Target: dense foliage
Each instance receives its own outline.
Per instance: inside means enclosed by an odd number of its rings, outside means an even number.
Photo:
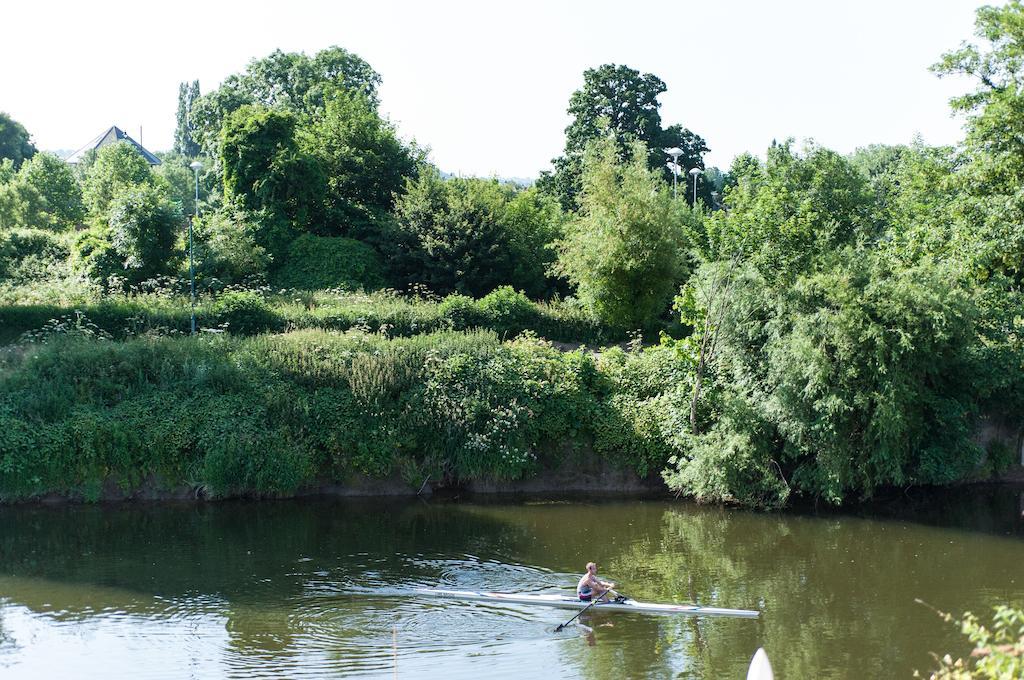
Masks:
[[[557,284],[547,278],[548,267],[554,258],[549,246],[561,232],[561,215],[555,203],[533,189],[523,190],[491,180],[454,178],[445,180],[436,171],[427,170],[415,181],[410,181],[397,203],[392,243],[383,248],[392,255],[399,280],[422,284],[439,293],[455,291],[480,296],[503,284],[512,285],[540,298]]]
[[[244,331],[235,326],[230,332],[254,333],[282,329],[322,329],[339,331],[362,329],[394,336],[407,336],[444,330],[490,329],[509,339],[526,330],[553,341],[601,346],[627,339],[623,331],[601,325],[570,301],[535,302],[505,286],[478,300],[455,294],[439,300],[400,295],[386,289],[367,295],[336,290],[308,291],[292,289],[267,290],[224,286],[225,281],[203,278],[196,310],[200,329],[218,330],[220,299],[224,293],[247,293],[262,299],[274,314],[272,324],[263,327],[249,323]],[[12,236],[15,252],[39,251],[40,256],[3,260],[9,242],[0,240],[0,269],[11,266],[14,285],[0,284],[0,345],[30,338],[54,320],[82,316],[108,336],[121,339],[142,335],[175,335],[189,330],[188,280],[177,279],[152,281],[111,291],[90,283],[73,288],[34,281],[28,284],[13,278],[22,268],[57,267],[54,258],[61,257],[62,242],[47,232],[16,232]]]
[[[529,337],[502,344],[493,333],[445,333],[395,339],[361,333],[338,335],[312,331],[247,339],[141,339],[124,342],[103,341],[81,323],[60,336],[8,356],[0,374],[0,498],[15,498],[56,491],[95,497],[109,479],[129,492],[155,480],[165,486],[192,485],[212,496],[289,493],[315,481],[343,480],[356,473],[378,476],[401,474],[413,486],[429,475],[435,479],[518,478],[544,463],[562,442],[587,440],[595,426],[618,411],[606,401],[611,385],[588,353],[564,353]],[[622,430],[608,446],[596,441],[595,449],[613,464],[643,467],[650,461],[632,459],[628,430]],[[237,295],[222,299],[225,314],[239,321],[259,313],[258,302]]]
[[[681,203],[673,199],[669,190],[654,171],[647,169],[645,148],[637,142],[632,147],[632,157],[620,163],[614,142],[593,144],[585,162],[580,215],[568,225],[565,238],[559,243],[558,270],[574,284],[580,299],[599,320],[614,326],[636,328],[648,325],[665,307],[674,290],[683,277],[685,249]]]
[[[287,53],[277,50],[265,58],[253,60],[242,74],[232,74],[216,89],[198,98],[189,106],[191,133],[205,155],[215,158],[219,157],[220,134],[226,117],[243,106],[252,105],[288,111],[303,118],[322,111],[329,92],[340,89],[361,95],[375,105],[380,77],[362,58],[339,47],[330,47],[310,57],[301,53]]]
[[[304,234],[291,243],[282,266],[276,273],[275,283],[284,288],[315,290],[343,288],[351,290],[360,289],[370,291],[385,287],[384,265],[375,250],[364,242],[342,237],[326,237]]]
[[[325,235],[365,235],[372,227],[372,221],[386,215],[394,206],[395,196],[402,192],[407,178],[415,177],[423,160],[423,153],[414,146],[408,146],[399,139],[393,126],[379,116],[372,102],[363,94],[340,91],[329,93],[322,113],[315,116],[312,123],[304,132],[302,142],[304,150],[315,158],[326,180],[326,187],[323,194],[323,224],[311,225],[312,231]]]
[[[559,199],[564,209],[575,210],[579,205],[579,196],[583,188],[583,165],[588,147],[597,140],[610,134],[614,139],[621,158],[631,156],[631,143],[638,142],[644,146],[647,164],[668,180],[672,181],[671,171],[665,167],[665,149],[674,147],[682,151],[678,159],[684,197],[693,196],[687,190],[690,168],[704,168],[703,154],[709,151],[703,138],[677,124],[663,129],[657,96],[666,91],[666,84],[652,73],[643,74],[625,65],[606,64],[583,72],[584,86],[571,95],[568,111],[571,121],[565,131],[566,139],[563,156],[553,159],[554,172],[543,173],[538,183],[543,189]],[[702,181],[698,195],[707,205],[711,204],[710,187]]]
[[[978,44],[945,54],[935,71],[973,77],[978,89],[952,101],[967,118],[965,142],[953,147],[870,145],[847,157],[816,145],[772,144],[763,157],[741,154],[728,170],[699,172],[699,205],[673,195],[663,147],[680,147],[682,170],[703,167],[704,140],[679,126],[662,127],[657,98],[666,88],[658,77],[613,64],[589,70],[571,102],[564,154],[534,188],[475,178],[445,177],[377,111],[378,74],[362,59],[338,47],[311,56],[275,52],[201,97],[196,82],[181,89],[177,148],[154,170],[130,144],[111,144],[71,170],[53,156],[32,153],[23,127],[0,120],[0,344],[0,487],[13,495],[90,489],[112,475],[131,488],[150,476],[207,487],[212,493],[286,493],[319,478],[340,479],[345,473],[517,477],[536,469],[549,453],[572,441],[643,473],[660,472],[671,489],[708,501],[778,508],[795,494],[836,503],[890,486],[947,483],[997,471],[1011,461],[1007,446],[979,444],[984,422],[1018,427],[1024,407],[1024,192],[1024,30],[1024,3],[978,10]],[[186,216],[197,215],[193,229],[200,327],[208,338],[176,338],[189,328]],[[539,338],[601,347],[599,352],[560,352]],[[642,329],[631,352],[607,347]],[[174,432],[152,414],[170,415],[185,424]],[[203,171],[193,175],[188,162],[201,149]]]
[[[0,111],[0,160],[7,159],[11,161],[16,171],[24,161],[30,158],[36,153],[36,149],[26,128],[20,123],[12,118],[6,113]]]

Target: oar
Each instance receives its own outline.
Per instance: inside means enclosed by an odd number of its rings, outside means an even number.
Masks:
[[[600,595],[595,596],[591,602],[570,619],[564,623],[559,625],[553,632],[560,632],[577,618],[599,602],[602,597],[609,592],[615,592],[613,589],[604,590]]]

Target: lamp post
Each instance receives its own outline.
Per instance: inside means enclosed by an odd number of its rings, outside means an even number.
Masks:
[[[676,199],[676,193],[677,179],[680,167],[678,163],[678,158],[684,153],[681,149],[677,147],[662,150],[673,159],[671,162],[666,165],[672,170],[673,176],[673,198]]]
[[[195,335],[196,331],[195,306],[195,283],[194,268],[193,245],[193,224],[199,213],[199,189],[198,174],[203,166],[199,161],[193,161],[189,167],[194,171],[195,179],[195,197],[194,212],[192,218],[189,222],[189,236],[188,240],[189,254],[190,286],[190,305],[191,309],[190,322],[190,331],[191,335]]]
[[[688,172],[693,178],[693,205],[696,206],[697,190],[697,178],[702,172],[700,169],[695,167]]]

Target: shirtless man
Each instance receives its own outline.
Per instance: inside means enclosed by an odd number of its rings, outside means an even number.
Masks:
[[[599,592],[598,601],[609,602],[608,594],[616,584],[600,580],[597,576],[597,565],[590,561],[586,566],[586,572],[579,581],[577,588],[577,595],[581,601],[591,601],[594,596],[595,592]]]

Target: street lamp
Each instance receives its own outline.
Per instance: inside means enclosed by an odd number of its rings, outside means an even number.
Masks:
[[[193,224],[199,213],[199,180],[198,175],[203,166],[199,161],[193,161],[189,167],[194,171],[195,179],[195,196],[194,213],[189,223],[189,236],[188,240],[189,254],[190,282],[190,304],[191,308],[190,323],[190,331],[191,335],[195,335],[196,331],[195,306],[195,283],[194,268],[193,245]]]
[[[671,162],[666,165],[672,170],[673,176],[673,198],[676,198],[676,190],[677,178],[680,167],[678,163],[678,158],[684,153],[681,149],[677,147],[662,150],[673,159]]]
[[[697,190],[697,178],[702,172],[700,169],[695,167],[688,172],[693,178],[693,205],[696,206]]]

